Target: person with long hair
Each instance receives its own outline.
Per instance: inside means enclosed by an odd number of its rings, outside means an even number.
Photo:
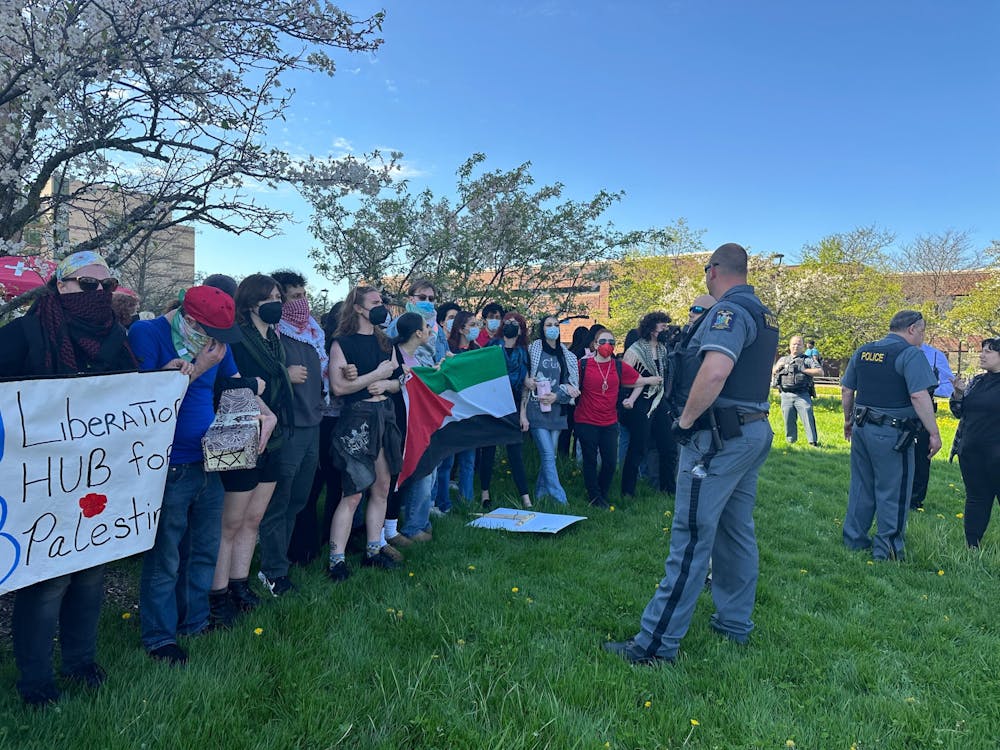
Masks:
[[[528,326],[523,316],[515,312],[507,312],[503,317],[494,337],[490,339],[487,345],[499,346],[503,351],[515,404],[521,404],[523,388],[528,368],[527,335]],[[522,442],[506,444],[507,456],[514,482],[520,496],[523,507],[528,508],[532,507],[523,459]],[[480,449],[480,480],[483,508],[489,508],[491,504],[490,487],[497,447],[490,446]],[[530,426],[526,417],[520,420],[522,431],[527,432]]]
[[[663,386],[668,374],[668,350],[665,343],[671,318],[664,312],[651,312],[641,318],[638,328],[638,340],[626,350],[623,361],[636,369],[643,378],[655,378],[653,383],[633,392],[623,403],[622,419],[629,431],[629,444],[621,474],[621,490],[623,497],[634,496],[640,467],[651,444],[657,449],[659,462],[658,481],[660,490],[674,495],[676,489],[676,446],[670,434],[671,417]]]
[[[953,378],[954,390],[950,399],[951,411],[960,421],[953,453],[958,455],[966,496],[963,522],[967,544],[971,548],[978,548],[989,524],[994,502],[1000,499],[1000,435],[996,428],[996,420],[1000,412],[1000,338],[989,338],[982,341],[979,363],[984,372],[974,377],[967,383],[961,378]]]
[[[436,337],[436,332],[426,317],[416,312],[406,312],[396,320],[396,333],[395,345],[399,354],[404,371],[408,373],[414,366],[434,366],[434,353],[432,347]],[[430,514],[436,472],[431,472],[421,479],[409,481],[400,489],[404,513],[404,520],[399,534],[410,542],[430,541],[432,537]]]
[[[594,344],[596,349],[594,356],[580,360],[580,392],[576,412],[577,437],[582,448],[584,481],[590,505],[606,509],[610,505],[608,495],[617,464],[618,407],[625,389],[633,388],[633,395],[638,387],[659,383],[657,376],[643,377],[631,366],[614,356],[615,340],[611,331],[602,328],[595,332]],[[598,454],[600,458],[600,470],[598,473]]]
[[[280,472],[280,451],[294,426],[294,398],[283,349],[276,328],[281,319],[283,298],[280,285],[270,276],[258,273],[246,277],[239,285],[234,302],[242,340],[230,346],[240,374],[245,378],[259,378],[265,383],[260,398],[278,420],[265,448],[258,456],[255,467],[222,472],[221,478],[225,491],[221,537],[212,588],[209,597],[212,621],[222,627],[230,624],[238,611],[250,611],[260,603],[248,584],[249,571],[261,521],[267,509]]]
[[[573,451],[579,461],[582,456],[578,442],[574,440],[574,418],[575,404],[571,403],[566,405],[567,429],[561,432],[558,443],[558,454],[569,457]],[[589,348],[592,343],[593,337],[589,328],[585,326],[578,326],[573,332],[568,350],[576,356],[578,361],[591,353]]]
[[[388,395],[401,389],[402,370],[392,345],[379,327],[388,319],[388,311],[379,292],[371,287],[361,286],[352,290],[345,301],[330,354],[330,384],[332,392],[343,399],[342,411],[333,438],[334,461],[342,473],[343,496],[334,513],[330,530],[330,554],[328,576],[335,582],[345,581],[352,573],[346,562],[346,547],[354,515],[363,494],[368,494],[365,522],[367,538],[366,553],[361,566],[388,569],[397,567],[396,561],[383,549],[382,536],[391,476],[400,472],[402,462],[400,433],[396,423],[395,409]],[[356,365],[357,378],[349,381],[343,373],[348,364]]]
[[[528,347],[529,367],[521,402],[520,415],[522,424],[527,423],[539,454],[540,466],[535,489],[536,498],[549,497],[562,505],[569,501],[560,481],[556,465],[556,455],[560,431],[567,429],[566,407],[579,395],[579,375],[576,357],[559,341],[560,329],[559,319],[553,315],[546,315],[539,320],[537,331],[538,338]]]
[[[124,327],[116,320],[111,297],[118,284],[102,255],[86,250],[69,255],[58,264],[42,295],[36,299],[27,314],[0,327],[0,377],[12,378],[137,370],[137,361],[129,348]],[[54,641],[58,627],[62,655],[61,670],[66,679],[95,689],[105,681],[105,672],[96,662],[98,623],[103,596],[104,564],[45,580],[16,591],[12,623],[15,662],[19,673],[17,688],[23,702],[34,707],[55,703],[61,695],[55,682],[53,664]]]

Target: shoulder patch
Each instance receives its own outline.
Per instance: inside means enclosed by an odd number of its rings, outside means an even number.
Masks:
[[[731,331],[733,327],[734,313],[730,310],[722,309],[717,311],[711,326],[711,330],[720,330]]]

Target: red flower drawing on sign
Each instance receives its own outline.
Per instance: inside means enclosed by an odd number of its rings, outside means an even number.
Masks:
[[[79,500],[79,504],[85,518],[91,518],[101,513],[105,510],[107,503],[107,498],[104,494],[89,493]]]

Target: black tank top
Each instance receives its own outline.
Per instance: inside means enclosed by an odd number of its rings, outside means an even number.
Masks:
[[[383,351],[375,335],[368,335],[357,333],[335,338],[344,353],[346,363],[356,365],[359,377],[370,373],[376,369],[380,363],[391,358],[391,352]],[[342,397],[345,404],[357,402],[371,397],[366,387],[365,388],[355,393]]]

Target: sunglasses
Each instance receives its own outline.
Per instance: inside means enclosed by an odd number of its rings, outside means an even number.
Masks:
[[[707,308],[699,305],[694,305],[689,308],[689,312],[695,314],[703,314]]]
[[[423,294],[416,294],[415,297],[420,301],[428,301],[433,302],[436,300],[436,296],[432,294],[431,295]]]
[[[83,292],[91,292],[96,291],[99,286],[108,292],[113,292],[119,287],[119,281],[114,278],[97,279],[92,277],[66,277],[61,280],[65,282],[72,281],[76,281]]]
[[[597,340],[597,344],[601,345],[602,344],[609,344],[614,345],[616,342],[616,340],[612,338],[602,338]]]

